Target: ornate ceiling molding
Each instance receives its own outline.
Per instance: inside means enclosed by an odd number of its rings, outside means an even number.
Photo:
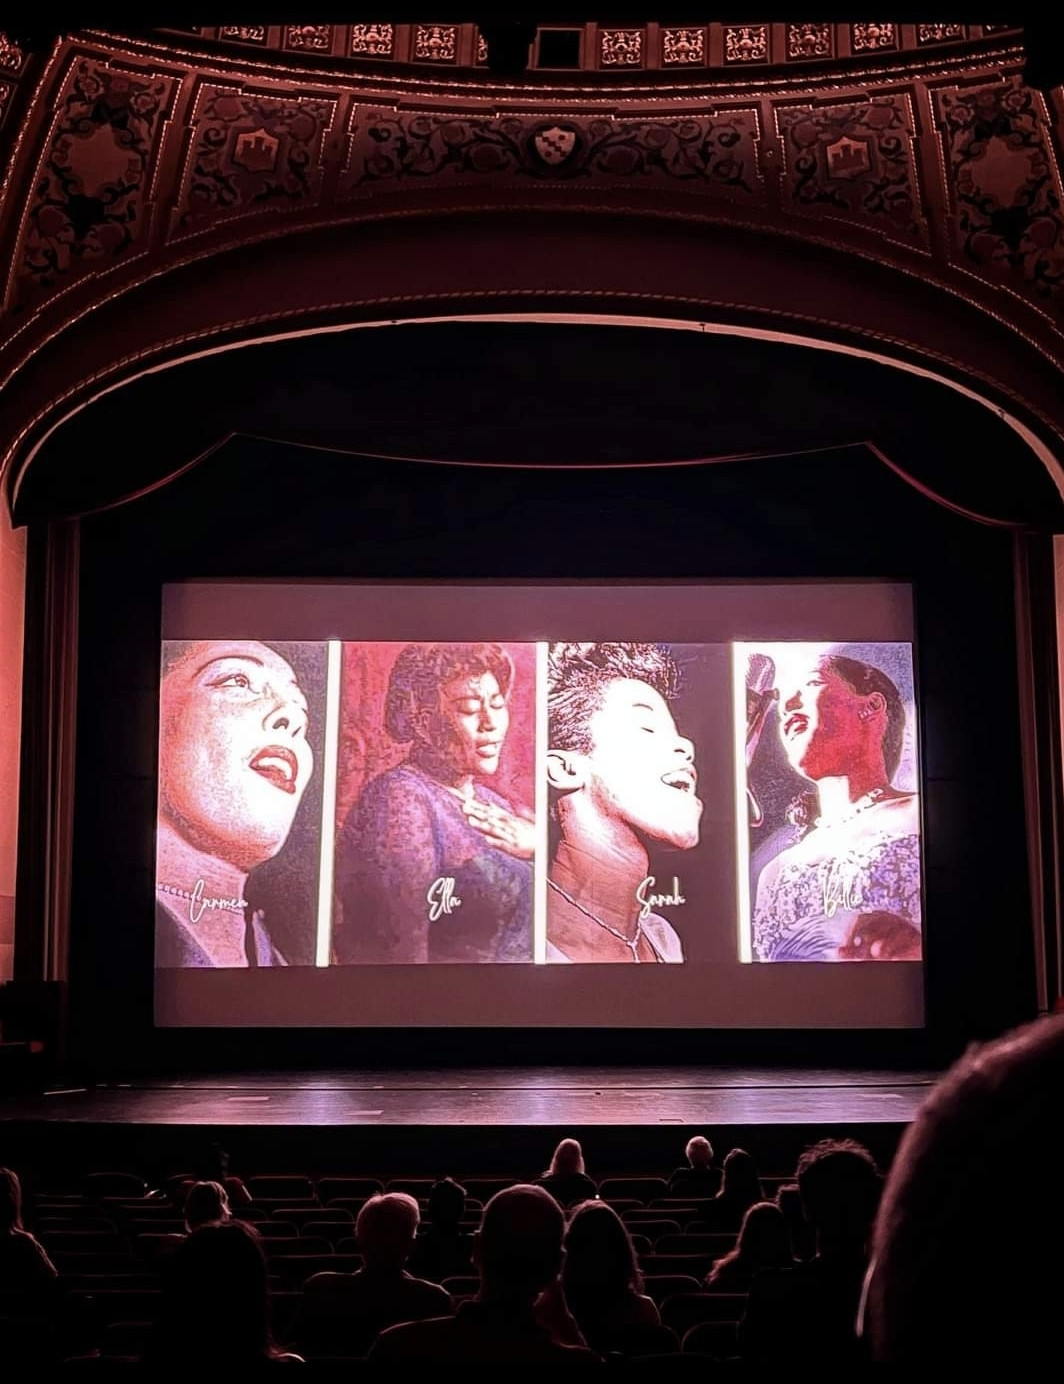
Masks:
[[[787,59],[733,69],[713,61],[727,26],[707,26],[706,68],[680,79],[625,61],[623,76],[601,81],[599,70],[510,81],[426,59],[424,68],[340,60],[338,30],[327,49],[228,45],[192,37],[133,38],[87,31],[62,39],[48,56],[31,60],[0,40],[0,77],[10,88],[1,138],[9,158],[0,198],[3,279],[0,325],[0,389],[12,390],[38,351],[90,331],[99,310],[190,265],[308,231],[412,219],[540,212],[579,218],[597,214],[702,224],[777,238],[775,254],[801,256],[802,243],[829,248],[839,256],[839,314],[845,317],[846,260],[867,260],[897,271],[900,292],[919,294],[924,284],[978,311],[1064,371],[1064,197],[1060,161],[1060,103],[1022,86],[1023,50],[1009,31],[923,40],[911,24],[899,30],[897,51],[860,54],[835,31],[830,61]],[[267,309],[277,285],[264,278],[261,299]],[[75,381],[56,378],[57,397]]]
[[[951,22],[842,22],[832,18],[826,22],[693,23],[673,24],[655,22],[581,23],[550,22],[537,25],[525,78],[557,82],[573,72],[600,82],[659,76],[673,83],[703,81],[707,74],[761,72],[774,69],[793,74],[796,69],[907,58],[1020,33],[1016,23],[974,24]],[[356,69],[406,68],[413,75],[453,72],[487,73],[488,46],[476,23],[398,22],[384,19],[358,23],[254,23],[162,29],[157,32],[217,50],[236,50],[303,62],[342,62]]]

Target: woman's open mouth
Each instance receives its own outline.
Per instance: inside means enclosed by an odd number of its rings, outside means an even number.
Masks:
[[[299,768],[298,759],[292,750],[283,746],[271,745],[260,750],[250,762],[249,767],[282,791],[292,794],[296,791]]]
[[[667,786],[689,794],[694,794],[696,788],[697,778],[696,770],[692,767],[676,770],[661,776],[661,781]]]
[[[801,713],[792,713],[784,723],[783,732],[784,738],[788,739],[807,730],[809,723],[809,718]]]

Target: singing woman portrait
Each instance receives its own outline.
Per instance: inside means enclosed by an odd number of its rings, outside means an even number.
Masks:
[[[168,641],[164,646],[160,693],[159,785],[156,857],[156,966],[160,968],[231,968],[288,964],[274,942],[264,912],[251,909],[245,894],[250,873],[277,855],[286,842],[315,765],[308,735],[307,700],[290,664],[274,648],[258,641]]]
[[[534,824],[531,817],[489,786],[506,751],[515,668],[509,653],[497,643],[417,644],[404,646],[390,671],[384,705],[384,726],[392,741],[409,747],[402,762],[371,779],[349,811],[337,839],[336,869],[339,916],[334,932],[335,959],[339,964],[531,962],[532,958]]]
[[[919,800],[916,792],[894,786],[902,755],[906,726],[906,706],[893,680],[872,664],[835,653],[815,658],[780,685],[777,716],[780,741],[790,767],[812,786],[797,797],[789,813],[799,837],[765,865],[757,881],[753,926],[753,951],[760,961],[864,961],[919,960],[921,955],[921,886]]]
[[[551,800],[553,848],[548,872],[547,961],[559,963],[683,963],[682,941],[673,926],[649,905],[649,846],[687,850],[698,845],[703,804],[698,796],[693,744],[678,732],[670,707],[678,686],[678,668],[666,647],[640,643],[558,643],[550,646],[548,662],[548,736],[547,771]]]

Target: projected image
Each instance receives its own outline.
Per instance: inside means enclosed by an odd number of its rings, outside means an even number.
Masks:
[[[163,643],[160,694],[159,789],[156,845],[156,966],[161,968],[266,967],[310,962],[313,954],[319,830],[313,740],[324,702],[324,644],[268,644],[252,640],[170,641]]]
[[[750,870],[740,922],[743,959],[763,962],[918,961],[922,954],[920,830],[911,644],[741,643],[734,646],[738,730],[745,748],[745,788]]]
[[[766,1028],[919,1027],[924,1018],[921,798],[911,587],[873,580],[858,582],[187,582],[168,584],[163,595],[155,911],[155,1022],[167,1026]]]
[[[535,759],[535,645],[525,644],[466,643],[347,643],[343,648],[332,958],[339,964],[464,963],[517,963],[533,961],[533,885],[537,833],[533,819]]]
[[[681,869],[665,875],[651,868],[651,851],[661,847],[684,854],[699,845],[703,810],[698,784],[698,748],[676,722],[673,706],[680,682],[677,661],[668,646],[646,643],[553,643],[549,647],[547,687],[547,775],[550,792],[551,847],[547,881],[546,961],[556,963],[683,963],[686,951],[679,931],[661,909],[685,907],[688,899],[680,882]],[[726,683],[718,700],[718,712],[726,714]]]

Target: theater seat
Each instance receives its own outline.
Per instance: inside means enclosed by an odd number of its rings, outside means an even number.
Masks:
[[[383,1191],[383,1182],[377,1178],[357,1177],[324,1177],[317,1180],[317,1196],[322,1205],[328,1205],[336,1199],[362,1202]]]
[[[247,1186],[252,1198],[253,1204],[264,1205],[299,1205],[316,1203],[317,1199],[313,1183],[307,1175],[258,1175],[248,1179]]]
[[[637,1177],[611,1177],[602,1180],[599,1185],[599,1195],[601,1199],[609,1201],[613,1198],[628,1198],[636,1200],[646,1205],[654,1198],[662,1198],[668,1195],[668,1184],[663,1178],[635,1176]]]
[[[663,1302],[670,1297],[679,1294],[700,1292],[701,1281],[694,1276],[679,1274],[646,1274],[644,1278],[644,1292],[660,1307]]]
[[[727,1233],[721,1234],[683,1232],[679,1234],[669,1234],[659,1237],[655,1242],[654,1248],[656,1254],[709,1254],[715,1259],[727,1254],[736,1244],[736,1235]]]
[[[38,1215],[33,1218],[32,1229],[39,1239],[44,1235],[67,1232],[118,1234],[118,1227],[113,1219],[87,1212],[83,1213],[74,1212],[66,1215]]]
[[[432,1178],[401,1178],[387,1180],[385,1191],[404,1193],[412,1196],[422,1204],[426,1201],[436,1179]]]
[[[362,1260],[357,1256],[334,1254],[309,1254],[305,1255],[287,1255],[272,1261],[270,1267],[272,1274],[280,1278],[287,1288],[301,1287],[310,1277],[320,1273],[353,1273],[362,1266]]]
[[[709,1357],[722,1361],[733,1360],[738,1354],[737,1323],[729,1321],[701,1323],[692,1327],[685,1332],[682,1339],[682,1350],[684,1354]]]
[[[330,1223],[346,1221],[350,1230],[353,1220],[351,1213],[346,1208],[333,1206],[327,1207],[292,1206],[274,1208],[271,1215],[282,1223],[286,1221],[301,1229],[306,1225],[320,1221]]]
[[[454,1276],[443,1279],[441,1286],[457,1300],[475,1297],[479,1291],[480,1285],[479,1277],[474,1275]]]
[[[666,1234],[680,1234],[680,1225],[674,1220],[661,1218],[653,1213],[632,1211],[622,1214],[622,1220],[631,1233],[639,1233],[654,1242]]]
[[[673,1254],[667,1255],[655,1253],[651,1255],[641,1257],[640,1266],[645,1275],[676,1274],[691,1276],[701,1283],[712,1266],[712,1257],[706,1254],[686,1255]]]
[[[333,1251],[332,1243],[323,1236],[303,1236],[297,1235],[292,1237],[282,1237],[266,1241],[265,1246],[268,1259],[272,1262],[276,1258],[294,1255],[331,1255]]]
[[[132,1198],[146,1195],[148,1188],[143,1178],[135,1174],[123,1171],[101,1171],[87,1174],[82,1181],[82,1191],[86,1198],[97,1199],[108,1197],[125,1197]]]
[[[670,1328],[660,1325],[643,1325],[626,1328],[602,1338],[596,1338],[596,1348],[608,1357],[616,1355],[629,1359],[646,1356],[667,1355],[678,1353],[680,1349],[679,1337]]]
[[[675,1330],[682,1340],[690,1328],[705,1322],[721,1322],[736,1323],[741,1320],[745,1310],[746,1294],[722,1294],[699,1292],[678,1294],[666,1299],[660,1308],[663,1323]]]
[[[84,1255],[93,1254],[119,1255],[131,1253],[130,1243],[127,1237],[116,1232],[74,1231],[44,1232],[38,1237],[50,1255],[67,1253]]]
[[[469,1197],[478,1199],[485,1204],[496,1193],[522,1181],[520,1177],[508,1177],[498,1176],[486,1177],[477,1176],[468,1178],[458,1177],[454,1179],[464,1186]]]
[[[288,1221],[276,1221],[272,1219],[255,1223],[254,1227],[261,1240],[272,1242],[276,1240],[289,1239],[297,1237],[299,1233],[298,1226]]]
[[[352,1219],[356,1218],[362,1207],[369,1198],[336,1197],[330,1200],[322,1209],[329,1211],[335,1210],[350,1213]]]
[[[327,1239],[335,1250],[341,1240],[347,1240],[352,1238],[352,1221],[348,1218],[334,1220],[324,1219],[305,1222],[302,1228],[302,1237],[305,1238],[309,1235]]]

